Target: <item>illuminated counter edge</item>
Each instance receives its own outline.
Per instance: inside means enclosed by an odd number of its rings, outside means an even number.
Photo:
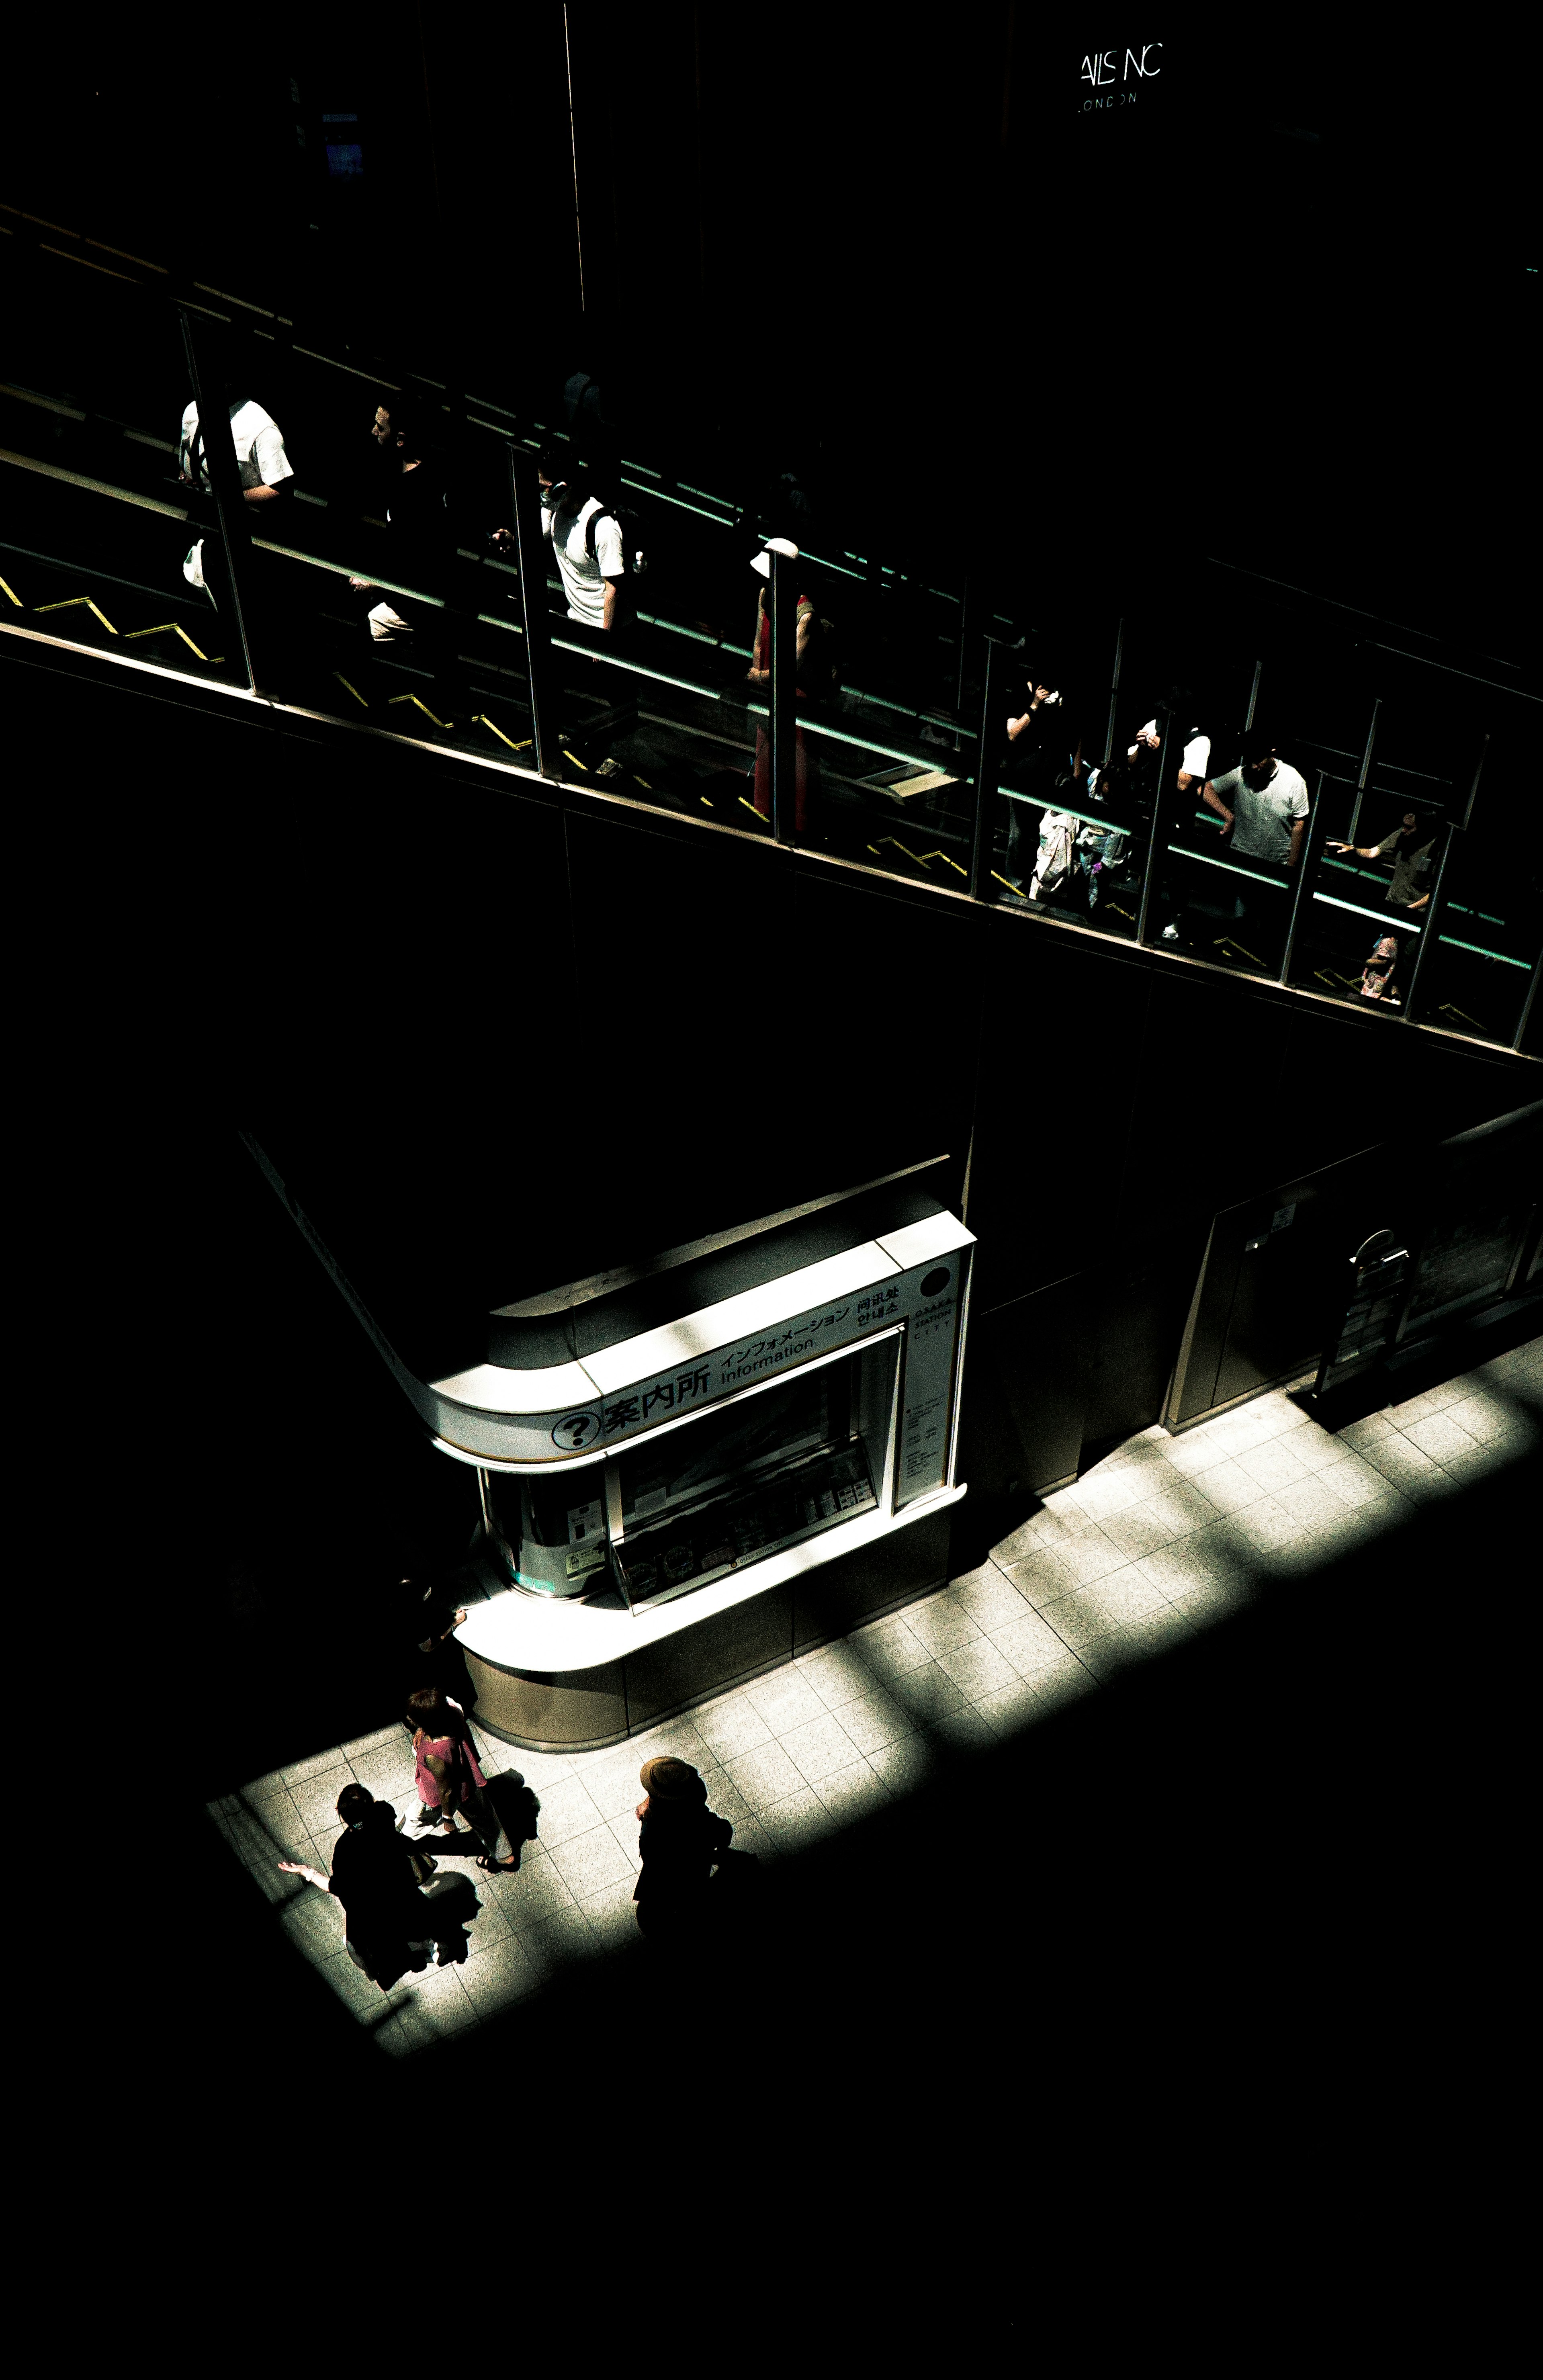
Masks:
[[[621,1661],[848,1553],[857,1551],[963,1500],[965,1485],[932,1491],[894,1514],[867,1513],[653,1609],[638,1614],[599,1609],[574,1599],[537,1597],[512,1588],[476,1608],[455,1634],[464,1652],[500,1670],[553,1677],[573,1676]]]

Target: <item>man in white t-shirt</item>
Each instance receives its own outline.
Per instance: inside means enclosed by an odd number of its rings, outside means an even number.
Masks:
[[[242,399],[229,408],[229,420],[245,502],[249,507],[271,507],[285,495],[294,474],[286,455],[283,435],[269,412],[250,399]],[[209,468],[200,434],[197,404],[189,403],[183,415],[178,455],[179,476],[186,484],[210,486]],[[204,589],[218,611],[221,601],[205,576],[205,540],[201,538],[190,548],[182,566],[188,582]]]
[[[1223,820],[1222,839],[1235,854],[1290,869],[1297,864],[1306,831],[1309,806],[1306,783],[1296,769],[1278,759],[1271,747],[1265,746],[1253,752],[1242,765],[1204,786],[1203,802]]]
[[[601,498],[589,493],[576,466],[571,478],[561,477],[564,466],[557,456],[544,451],[537,469],[542,493],[542,531],[552,541],[567,602],[567,617],[589,627],[608,631],[616,629],[626,577],[626,558],[621,527],[606,512]]]
[[[1211,753],[1211,738],[1197,725],[1185,730],[1176,783],[1179,792],[1184,794],[1204,783]],[[1135,759],[1143,747],[1151,751],[1160,750],[1161,736],[1158,719],[1154,716],[1137,732],[1136,740],[1127,747],[1127,759]]]
[[[614,633],[623,622],[626,565],[623,535],[618,523],[606,512],[602,499],[589,493],[575,464],[573,478],[562,477],[567,464],[558,449],[543,449],[538,462],[543,537],[551,539],[567,601],[567,618],[587,626]],[[502,528],[493,532],[494,542],[505,550],[513,546],[513,532]]]

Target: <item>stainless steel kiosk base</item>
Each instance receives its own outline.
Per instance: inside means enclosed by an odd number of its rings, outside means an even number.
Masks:
[[[764,1568],[784,1573],[731,1601],[709,1589],[638,1618],[617,1614],[618,1627],[640,1641],[616,1657],[572,1669],[539,1670],[497,1658],[494,1646],[515,1655],[523,1621],[593,1621],[599,1614],[552,1611],[516,1593],[478,1608],[459,1636],[477,1694],[476,1725],[526,1750],[592,1750],[617,1743],[659,1721],[917,1599],[947,1578],[951,1511],[963,1490],[947,1490],[899,1526],[893,1521],[864,1537],[868,1524],[855,1524],[850,1549],[819,1556],[812,1566],[796,1566],[786,1556]]]

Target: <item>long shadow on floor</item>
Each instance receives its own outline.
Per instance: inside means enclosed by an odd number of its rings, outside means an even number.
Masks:
[[[1452,1946],[1461,1941],[1464,1992],[1491,1971],[1503,1908],[1479,1884],[1509,1820],[1508,1755],[1520,1680],[1510,1653],[1530,1539],[1532,1467],[1517,1463],[1337,1561],[1263,1567],[1251,1607],[992,1748],[956,1751],[928,1788],[766,1867],[742,1922],[686,1956],[638,1940],[478,2028],[392,2068],[354,2017],[251,1906],[248,1881],[225,1855],[205,1861],[207,1954],[220,1972],[220,2066],[260,2132],[274,2119],[255,2084],[269,2056],[299,2058],[340,2107],[391,2116],[430,2094],[477,2118],[484,2137],[560,2143],[676,2143],[702,2121],[782,2128],[801,2109],[816,2167],[828,2131],[875,2124],[956,2149],[1042,2122],[1056,2131],[1160,2086],[1175,2110],[1232,2094],[1244,2107],[1293,2075],[1366,2092],[1412,2028],[1427,2025],[1426,2074],[1469,2004],[1451,1998]]]

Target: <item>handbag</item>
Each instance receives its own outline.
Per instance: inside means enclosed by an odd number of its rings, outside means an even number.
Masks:
[[[435,1858],[425,1850],[410,1845],[405,1846],[415,1886],[421,1888],[437,1871],[438,1863]]]

